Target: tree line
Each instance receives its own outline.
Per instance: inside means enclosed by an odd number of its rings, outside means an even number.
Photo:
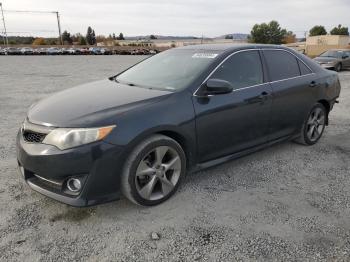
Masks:
[[[117,37],[115,33],[110,34],[106,37],[102,35],[96,35],[95,31],[90,25],[87,29],[87,32],[84,36],[80,33],[72,34],[65,30],[62,34],[62,38],[63,44],[68,45],[75,43],[79,45],[94,45],[98,42],[101,42],[105,40],[125,40],[123,33],[119,33]],[[56,38],[47,38],[41,37],[37,38],[31,37],[27,37],[13,36],[9,38],[9,44],[22,44],[45,45],[56,45],[60,44],[60,39]]]
[[[277,21],[272,21],[268,23],[255,24],[252,29],[248,37],[248,41],[252,43],[273,44],[282,44],[293,43],[297,41],[296,36],[293,32],[283,28],[280,25]],[[95,45],[95,43],[116,40],[125,40],[124,34],[120,32],[118,36],[114,33],[110,34],[106,37],[102,35],[96,35],[95,30],[90,26],[89,26],[85,35],[79,33],[75,34],[71,34],[66,29],[62,34],[63,44],[71,45],[73,43],[81,45]],[[9,37],[9,44],[22,44],[45,45],[53,45],[60,44],[60,40],[56,38],[41,38],[12,36],[14,37]],[[320,25],[317,25],[309,30],[309,36],[327,35],[328,33],[324,26]],[[332,35],[349,35],[349,28],[339,25],[333,28],[329,33]],[[150,35],[149,39],[157,39],[156,35]],[[228,34],[225,38],[229,38]]]
[[[281,27],[277,21],[272,21],[268,23],[255,24],[252,29],[250,34],[248,37],[248,41],[252,43],[273,44],[280,44],[293,43],[297,41],[296,36],[293,32],[286,29],[281,28]],[[327,35],[328,33],[324,26],[317,25],[311,28],[309,32],[309,36]],[[330,32],[331,35],[345,35],[349,36],[349,32],[348,27],[344,27],[341,25],[337,25],[339,26],[333,28]]]

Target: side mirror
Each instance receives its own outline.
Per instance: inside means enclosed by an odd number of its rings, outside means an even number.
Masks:
[[[233,88],[233,87],[230,82],[224,80],[218,79],[209,79],[206,83],[206,93],[207,95],[224,94],[232,92]]]

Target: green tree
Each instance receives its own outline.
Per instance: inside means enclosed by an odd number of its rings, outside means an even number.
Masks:
[[[309,36],[327,35],[327,32],[324,26],[320,25],[318,25],[314,26],[314,27],[310,29],[309,34]]]
[[[253,43],[274,44],[282,44],[284,38],[287,34],[287,30],[286,29],[282,29],[277,21],[272,21],[267,24],[265,23],[259,24],[255,24],[252,29],[249,37],[248,38],[249,41]]]
[[[86,39],[87,44],[91,45],[95,45],[96,43],[96,38],[95,31],[89,26],[87,30]]]
[[[116,40],[117,39],[115,33],[113,33],[112,36],[113,40]]]
[[[330,32],[331,35],[348,35],[349,37],[349,32],[348,27],[342,27],[341,23],[340,25],[339,23],[338,27],[334,27]]]
[[[87,44],[86,39],[82,36],[80,36],[79,39],[79,45],[86,45]]]
[[[62,39],[64,44],[72,44],[73,42],[73,40],[70,34],[71,33],[69,33],[65,30],[62,34]]]
[[[150,34],[150,39],[155,40],[153,39],[157,39],[157,37],[156,36],[152,34],[151,36]]]
[[[117,36],[117,40],[125,40],[123,33],[120,33],[118,37]]]

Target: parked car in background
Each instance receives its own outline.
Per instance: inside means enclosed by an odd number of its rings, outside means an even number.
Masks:
[[[146,59],[125,71],[107,79],[64,90],[31,106],[25,119],[17,134],[17,157],[22,176],[31,188],[47,196],[70,205],[79,206],[93,205],[117,199],[122,195],[138,205],[152,206],[165,201],[175,193],[187,172],[196,171],[242,156],[283,141],[294,140],[305,145],[312,145],[318,142],[328,124],[329,114],[337,100],[341,88],[337,73],[324,69],[307,57],[285,47],[273,45],[226,45],[210,44],[172,49]]]
[[[64,47],[60,48],[56,47],[43,47],[37,48],[25,47],[21,48],[11,47],[9,48],[0,48],[0,55],[58,55],[62,55],[60,54],[67,55],[154,55],[160,52],[157,50],[150,50],[141,48],[132,50],[122,49],[118,49],[102,47],[80,47],[82,48],[70,47],[71,48]]]
[[[62,50],[56,47],[52,47],[47,49],[47,54],[50,55],[58,55],[62,54]]]
[[[21,52],[19,48],[12,47],[8,47],[6,51],[7,55],[21,55]]]
[[[33,55],[34,52],[32,48],[28,47],[24,47],[20,49],[21,54],[24,55]]]
[[[323,53],[319,56],[313,59],[318,63],[324,68],[329,69],[333,69],[338,72],[342,70],[343,69],[350,68],[350,50],[335,49],[333,50],[329,50]]]
[[[132,55],[143,55],[148,54],[148,50],[140,49],[137,49],[133,50],[129,53]]]
[[[68,48],[61,48],[61,54],[66,55],[71,54],[68,52]]]
[[[46,55],[47,53],[47,49],[45,48],[37,48],[33,50],[34,55]]]
[[[106,48],[101,48],[100,50],[102,55],[112,55],[112,51],[110,49]]]
[[[95,47],[91,47],[89,48],[90,54],[97,55],[101,55],[102,54],[101,49],[102,48]]]
[[[73,55],[77,55],[81,54],[80,49],[72,47],[67,50],[68,54]]]
[[[82,55],[86,55],[91,54],[90,50],[88,49],[90,48],[84,47],[82,48],[79,49],[79,50]]]

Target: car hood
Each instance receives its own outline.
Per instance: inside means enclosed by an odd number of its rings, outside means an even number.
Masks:
[[[332,57],[316,57],[314,60],[318,62],[324,63],[329,62],[335,62],[339,59]]]
[[[82,85],[59,92],[47,98],[40,101],[31,107],[28,113],[28,119],[31,123],[59,127],[90,127],[114,124],[115,116],[146,105],[156,102],[169,96],[173,92],[131,86],[122,84],[107,79]]]

